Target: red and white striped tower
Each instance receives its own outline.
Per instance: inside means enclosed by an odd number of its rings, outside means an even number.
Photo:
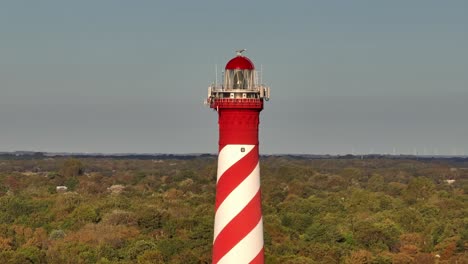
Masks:
[[[263,242],[263,229],[260,193],[259,146],[258,134],[259,118],[260,112],[263,108],[263,102],[269,98],[269,88],[259,83],[253,63],[241,54],[245,50],[239,50],[235,58],[231,59],[225,66],[224,84],[209,86],[207,104],[219,113],[219,149],[216,192],[213,255],[212,263],[233,263],[237,264],[246,263],[264,263]]]

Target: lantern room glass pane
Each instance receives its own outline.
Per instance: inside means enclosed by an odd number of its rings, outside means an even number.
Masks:
[[[235,89],[244,89],[244,75],[243,71],[237,70],[234,72],[233,87]]]
[[[248,70],[237,69],[233,70],[226,70],[225,74],[224,87],[226,89],[252,89],[254,85],[253,84],[254,77],[253,74],[253,70]]]

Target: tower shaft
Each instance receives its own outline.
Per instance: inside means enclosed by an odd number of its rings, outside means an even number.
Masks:
[[[263,263],[263,230],[260,193],[260,179],[258,137],[259,114],[262,108],[219,108],[219,150],[216,191],[215,218],[215,223],[213,249],[213,263]],[[230,107],[236,107],[240,102],[234,103]]]

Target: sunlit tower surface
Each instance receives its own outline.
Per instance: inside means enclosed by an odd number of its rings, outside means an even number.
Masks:
[[[216,83],[208,88],[208,97],[205,103],[218,112],[219,136],[219,148],[216,191],[213,251],[212,263],[264,263],[263,236],[263,227],[261,205],[259,156],[259,141],[258,137],[259,117],[264,101],[269,99],[270,89],[257,81],[257,73],[251,60],[241,54],[245,50],[239,50],[237,55],[226,64],[223,84],[219,85]]]

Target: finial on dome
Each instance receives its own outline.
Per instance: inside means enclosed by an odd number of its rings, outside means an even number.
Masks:
[[[242,56],[242,52],[246,51],[246,49],[242,49],[240,50],[236,50],[236,52],[237,56]]]

